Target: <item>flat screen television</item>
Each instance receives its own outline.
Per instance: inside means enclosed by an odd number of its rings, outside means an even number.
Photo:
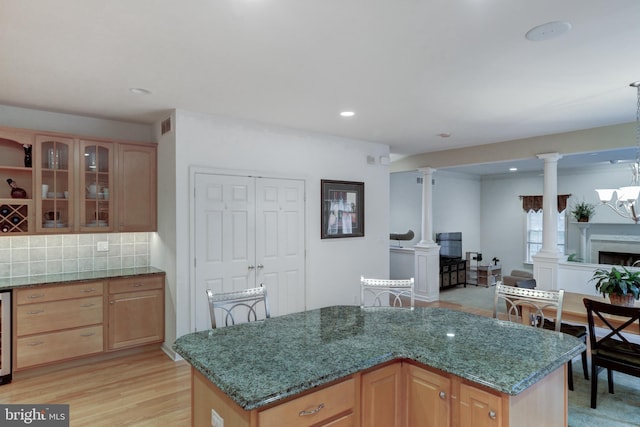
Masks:
[[[440,256],[446,258],[462,258],[462,232],[447,232],[443,233],[436,233],[436,242],[440,247]]]

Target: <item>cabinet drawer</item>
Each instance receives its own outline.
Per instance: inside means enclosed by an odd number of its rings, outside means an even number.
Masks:
[[[142,291],[162,288],[164,283],[164,276],[142,276],[138,277],[134,277],[130,278],[113,280],[109,282],[109,293],[111,294],[125,292]]]
[[[18,289],[14,291],[16,304],[29,304],[68,299],[78,298],[103,294],[103,282],[90,282],[70,285],[32,287],[28,288]]]
[[[103,351],[103,328],[101,325],[83,328],[22,338],[16,339],[16,369],[43,364],[95,353],[99,353]]]
[[[16,327],[17,335],[21,336],[63,329],[68,329],[83,326],[102,323],[103,319],[103,296],[95,296],[97,297],[84,298],[18,306],[16,316]]]
[[[353,378],[337,384],[298,398],[266,410],[259,413],[259,427],[275,427],[288,426],[307,427],[321,422],[342,413],[353,409],[355,400],[355,387]]]

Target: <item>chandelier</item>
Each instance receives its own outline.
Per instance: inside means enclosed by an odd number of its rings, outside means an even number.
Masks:
[[[608,206],[621,216],[633,220],[636,224],[640,219],[640,212],[638,212],[638,198],[640,195],[640,80],[629,84],[637,89],[636,131],[636,144],[637,148],[635,161],[631,166],[632,177],[630,186],[625,186],[618,189],[595,189],[602,204]]]

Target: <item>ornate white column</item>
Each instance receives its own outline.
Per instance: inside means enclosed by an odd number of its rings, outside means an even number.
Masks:
[[[414,247],[415,255],[415,278],[414,289],[416,299],[429,302],[439,300],[439,259],[440,247],[433,241],[433,214],[432,195],[433,191],[432,187],[433,175],[435,169],[427,167],[419,169],[423,175],[422,210],[422,232],[420,242]]]
[[[558,219],[557,202],[557,162],[562,156],[558,153],[544,153],[536,156],[544,161],[543,209],[543,235],[542,248],[537,254],[532,257],[534,261],[534,276],[537,282],[537,287],[541,289],[557,289],[558,263],[564,256],[557,250],[557,223]]]

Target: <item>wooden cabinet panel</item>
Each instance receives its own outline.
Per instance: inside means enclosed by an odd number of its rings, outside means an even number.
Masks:
[[[402,372],[400,363],[395,363],[375,370],[362,375],[362,427],[390,427],[402,425],[401,397],[402,389]]]
[[[127,292],[109,295],[108,324],[108,349],[113,350],[164,341],[164,291],[162,289],[136,292]]]
[[[40,333],[54,330],[69,329],[82,326],[96,324],[102,324],[103,320],[103,297],[100,296],[86,298],[49,302],[37,304],[32,304],[22,305],[17,307],[17,323],[16,328],[18,336],[22,336]]]
[[[338,419],[321,424],[320,427],[354,427],[358,424],[355,423],[355,415],[351,413],[338,418]]]
[[[137,231],[156,231],[157,227],[156,211],[157,197],[157,150],[155,146],[126,144],[119,144],[118,153],[117,203],[118,207],[118,230],[122,232]]]
[[[19,369],[91,354],[99,353],[103,351],[103,325],[89,327],[58,332],[49,332],[45,334],[19,338],[16,340],[17,362],[15,368]]]
[[[488,392],[464,383],[460,385],[460,415],[461,425],[472,427],[497,427],[503,425],[501,406],[503,399],[500,395]]]
[[[410,364],[403,364],[406,368],[406,394],[407,426],[435,427],[448,426],[451,422],[451,382],[450,378]]]
[[[349,379],[340,383],[325,388],[263,411],[258,414],[258,423],[260,427],[275,427],[288,426],[305,427],[315,425],[336,416],[341,413],[353,410],[355,402],[355,383],[353,379]],[[335,420],[325,425],[342,426],[351,424],[333,424],[339,420]]]
[[[38,303],[68,299],[73,299],[103,294],[103,282],[90,282],[67,285],[37,286],[19,289],[14,290],[14,300],[17,305]]]
[[[73,203],[75,162],[76,154],[74,138],[48,135],[37,135],[35,139],[33,168],[35,176],[34,194],[35,206],[35,230],[40,233],[68,233],[74,230],[75,224],[75,211]]]
[[[135,277],[114,280],[109,282],[109,292],[110,294],[126,292],[143,291],[163,288],[164,280],[164,276],[139,276]]]

